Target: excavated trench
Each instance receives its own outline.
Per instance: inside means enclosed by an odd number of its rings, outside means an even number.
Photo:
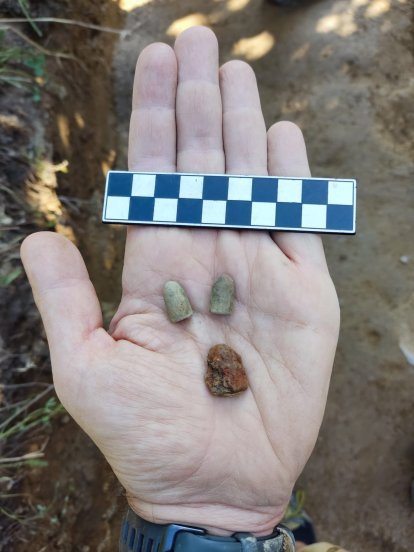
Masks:
[[[120,29],[125,15],[116,2],[85,3],[80,0],[68,2],[52,1],[30,3],[33,17],[55,17],[90,23],[99,28],[91,29],[69,24],[49,23],[42,25],[43,38],[39,38],[27,24],[18,29],[49,52],[62,52],[70,58],[47,57],[41,82],[41,102],[36,106],[30,93],[10,88],[1,91],[1,128],[2,132],[0,165],[8,203],[1,222],[11,224],[10,239],[14,243],[10,263],[15,263],[18,258],[18,246],[25,234],[35,230],[54,230],[70,238],[81,250],[99,295],[106,318],[110,317],[119,298],[124,232],[100,223],[103,190],[106,172],[116,163],[117,139],[112,62],[115,44],[120,35],[106,28]],[[51,424],[44,423],[28,436],[23,433],[0,447],[0,455],[15,457],[29,452],[41,458],[38,466],[24,464],[4,473],[7,477],[0,481],[6,510],[0,512],[0,549],[17,551],[42,550],[75,551],[115,550],[119,531],[119,520],[125,506],[122,492],[106,462],[95,446],[67,415],[56,415]],[[52,380],[47,346],[43,330],[26,281],[22,275],[5,289],[0,289],[4,311],[0,326],[3,349],[1,383],[8,384],[4,404],[29,400]],[[0,8],[2,17],[15,17],[22,14],[11,3]],[[34,407],[43,405],[39,398]]]
[[[50,24],[48,47],[72,52],[78,61],[50,61],[43,100],[45,137],[43,146],[46,162],[37,183],[29,185],[28,198],[48,224],[75,241],[83,254],[108,319],[119,299],[124,230],[99,223],[105,171],[114,166],[125,169],[127,133],[132,77],[138,50],[155,39],[172,43],[177,33],[190,24],[209,24],[217,34],[222,48],[221,61],[238,56],[250,62],[257,73],[266,123],[285,118],[298,122],[304,130],[314,175],[356,177],[360,183],[358,236],[325,240],[328,261],[342,305],[342,331],[325,419],[317,447],[298,485],[306,491],[308,510],[314,519],[321,538],[338,543],[352,551],[377,552],[410,552],[414,538],[409,490],[413,475],[412,398],[414,390],[413,370],[400,350],[401,339],[411,347],[414,342],[413,210],[409,197],[412,171],[412,113],[408,106],[413,90],[412,79],[413,59],[412,8],[404,0],[361,0],[349,2],[312,2],[287,12],[260,0],[182,1],[148,0],[92,3],[75,0],[65,7],[67,17],[128,30],[122,37],[104,32]],[[32,502],[47,505],[47,513],[32,530],[22,527],[13,550],[108,551],[116,550],[120,520],[125,504],[124,494],[98,450],[66,415],[54,421],[46,449],[47,468],[28,470],[21,486]],[[61,5],[51,2],[49,8],[58,12]],[[44,336],[40,333],[38,338],[45,350]]]

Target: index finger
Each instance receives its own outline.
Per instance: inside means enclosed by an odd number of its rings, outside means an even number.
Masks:
[[[129,170],[134,171],[149,171],[172,172],[176,171],[176,133],[175,108],[177,81],[177,63],[175,54],[171,47],[163,43],[153,43],[145,48],[140,55],[137,62],[134,82],[132,111],[130,124],[129,147]]]

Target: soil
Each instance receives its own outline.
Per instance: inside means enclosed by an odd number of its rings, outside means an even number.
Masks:
[[[5,215],[23,220],[15,234],[9,229],[8,240],[19,239],[35,228],[50,225],[79,243],[108,318],[117,304],[124,231],[98,224],[104,174],[109,167],[126,168],[126,145],[133,73],[138,51],[157,39],[172,44],[176,34],[190,24],[209,24],[218,35],[222,62],[237,56],[250,62],[257,74],[266,122],[285,119],[299,123],[305,135],[314,176],[356,177],[359,183],[357,236],[330,236],[323,239],[342,308],[342,328],[326,413],[317,446],[297,486],[306,491],[306,508],[316,524],[319,539],[335,542],[353,552],[411,552],[414,546],[414,506],[409,492],[414,475],[414,441],[412,428],[414,385],[414,327],[414,193],[412,184],[414,157],[413,5],[407,0],[338,0],[304,1],[295,8],[281,8],[261,0],[179,0],[148,0],[96,2],[31,2],[35,14],[62,16],[128,30],[120,36],[67,26],[48,25],[44,46],[72,53],[80,61],[50,59],[40,107],[34,107],[29,95],[1,91],[1,113],[18,117],[15,125],[8,119],[7,167],[2,184],[14,189],[15,210]],[[1,521],[0,549],[18,551],[116,551],[120,520],[125,506],[124,494],[98,450],[66,415],[62,415],[41,435],[26,441],[27,450],[44,445],[48,467],[21,470],[12,491],[28,493],[14,504],[20,513],[30,512],[38,505],[45,505],[48,512],[29,525]],[[51,381],[44,336],[25,280],[21,276],[0,295],[5,308],[0,325],[4,352],[2,382]],[[55,164],[33,172],[22,148]],[[56,172],[56,165],[67,159],[70,172]],[[20,207],[23,199],[32,207]],[[10,267],[19,262],[13,256]]]

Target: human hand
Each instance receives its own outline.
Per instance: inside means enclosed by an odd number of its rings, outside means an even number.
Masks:
[[[278,232],[148,227],[129,227],[126,244],[122,300],[107,333],[103,328],[100,306],[79,251],[68,240],[54,233],[37,233],[24,240],[21,254],[48,336],[56,390],[64,406],[101,449],[127,493],[130,506],[145,519],[159,523],[181,522],[205,528],[216,535],[248,530],[258,536],[269,534],[281,519],[294,484],[314,447],[323,415],[339,329],[339,310],[336,294],[328,272],[319,236]],[[152,44],[142,52],[137,65],[131,121],[129,159],[130,170],[300,176],[310,175],[301,131],[289,122],[276,124],[266,133],[254,72],[240,60],[226,63],[219,71],[217,40],[209,29],[196,27],[181,34],[173,50],[165,44]],[[241,355],[251,387],[235,398],[212,397],[204,383],[207,352],[215,343],[227,343]],[[163,284],[170,279],[182,283],[195,311],[193,317],[173,326],[166,317],[162,295]],[[232,316],[211,315],[208,308],[211,285],[222,272],[234,276],[237,298]]]

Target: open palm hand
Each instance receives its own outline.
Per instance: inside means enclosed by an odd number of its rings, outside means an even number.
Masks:
[[[269,534],[282,517],[293,486],[313,448],[322,419],[340,322],[338,305],[319,236],[247,231],[137,227],[128,230],[123,279],[123,298],[107,333],[103,328],[99,304],[80,254],[72,244],[57,234],[39,233],[26,239],[21,253],[47,332],[57,393],[70,413],[98,445],[125,488],[132,508],[146,519],[160,523],[179,522],[205,527],[218,534],[249,530],[257,535]],[[143,51],[137,64],[130,134],[130,170],[305,176],[309,174],[304,143],[300,131],[291,123],[278,123],[266,133],[254,74],[247,64],[233,60],[218,69],[218,47],[213,33],[206,28],[192,28],[178,37],[174,50],[163,44],[153,44]],[[249,389],[235,398],[212,397],[203,382],[209,347],[224,342],[240,353],[249,379]],[[161,292],[166,280],[177,280],[186,289],[194,310],[193,317],[174,325],[167,320]],[[223,273],[231,274],[236,284],[236,304],[231,316],[219,316],[208,313],[212,282]]]

